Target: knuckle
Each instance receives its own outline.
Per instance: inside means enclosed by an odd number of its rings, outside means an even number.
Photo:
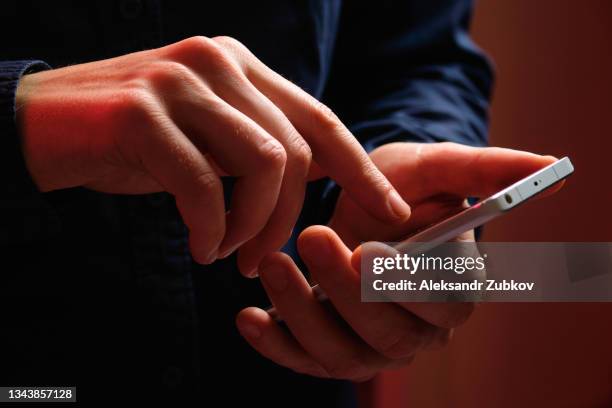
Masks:
[[[199,57],[204,57],[208,59],[214,61],[220,61],[225,59],[226,57],[225,53],[222,47],[216,42],[210,39],[202,36],[195,49]]]
[[[310,146],[300,137],[295,140],[296,141],[292,144],[290,156],[294,164],[305,176],[308,172],[310,168],[312,161],[312,152]]]
[[[335,131],[341,129],[342,125],[339,119],[335,113],[326,105],[319,101],[313,102],[312,111],[312,115],[315,123],[321,130],[326,131]]]
[[[252,62],[253,55],[249,49],[242,43],[238,40],[232,37],[226,36],[219,36],[212,39],[217,43],[234,58],[238,65],[245,69],[246,69],[248,64],[246,64],[247,60]]]
[[[154,117],[155,107],[157,103],[154,95],[144,86],[131,86],[118,95],[111,109],[115,123],[126,123],[132,125],[136,123],[141,125],[146,124],[151,124]]]
[[[155,96],[144,86],[132,85],[115,94],[108,102],[101,120],[109,126],[109,131],[120,150],[133,163],[141,163],[142,152],[147,151],[147,145],[150,141],[151,137],[157,135],[159,124],[164,122],[164,114]]]
[[[388,192],[392,187],[387,180],[384,175],[377,166],[372,163],[366,155],[360,161],[359,167],[361,174],[363,174],[366,179],[370,181],[377,190],[382,191]]]
[[[158,61],[150,70],[148,74],[148,80],[154,88],[163,87],[161,88],[175,87],[180,84],[188,84],[196,81],[195,76],[191,70],[182,63],[170,60]]]
[[[222,46],[241,51],[247,49],[240,41],[232,37],[228,36],[217,36],[212,38],[212,40],[222,45]]]
[[[194,182],[197,188],[197,190],[204,194],[208,195],[212,191],[216,190],[220,182],[218,177],[215,173],[208,171],[210,172],[205,172],[200,174],[196,176]]]
[[[259,154],[263,165],[269,168],[277,169],[284,168],[287,161],[287,153],[282,144],[275,139],[271,139],[261,145],[259,149]]]
[[[196,36],[181,42],[176,54],[174,57],[177,61],[182,62],[190,66],[198,66],[200,63],[212,68],[221,69],[226,69],[234,64],[222,45],[210,38],[202,36]]]
[[[192,203],[197,203],[210,202],[215,196],[215,194],[220,194],[220,181],[217,175],[213,172],[208,171],[198,175],[191,181],[192,191],[190,199]],[[220,242],[222,240],[225,233],[224,223],[212,222],[207,225],[205,233],[209,240],[216,242]]]
[[[194,36],[176,44],[181,46],[179,50],[187,54],[200,56],[201,55],[211,51],[213,52],[219,48],[217,43],[216,43],[209,38],[204,36]]]

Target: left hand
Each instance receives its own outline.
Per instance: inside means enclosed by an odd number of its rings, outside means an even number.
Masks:
[[[362,381],[371,378],[381,370],[409,364],[418,350],[443,346],[450,340],[453,328],[464,322],[473,311],[473,303],[362,303],[360,294],[359,251],[352,252],[361,241],[397,241],[462,209],[467,197],[485,197],[552,162],[554,158],[501,148],[473,148],[450,143],[431,144],[393,143],[375,150],[371,155],[373,161],[413,209],[412,216],[404,225],[394,226],[378,221],[363,211],[344,192],[339,199],[329,227],[318,226],[310,227],[299,236],[298,249],[312,276],[330,298],[331,305],[318,302],[313,294],[309,283],[290,257],[281,253],[269,254],[260,265],[260,274],[265,290],[291,332],[284,330],[264,311],[254,307],[245,309],[237,316],[237,324],[241,333],[252,346],[263,355],[281,365],[309,375]],[[473,230],[456,239],[473,240]]]

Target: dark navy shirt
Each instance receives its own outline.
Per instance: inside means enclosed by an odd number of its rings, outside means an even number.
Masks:
[[[236,270],[234,256],[206,267],[195,264],[189,255],[185,227],[170,196],[164,193],[136,196],[109,195],[78,188],[42,194],[36,190],[23,163],[15,121],[14,93],[20,76],[25,72],[91,61],[167,44],[195,35],[236,37],[272,68],[329,105],[350,128],[368,150],[392,141],[452,141],[473,145],[486,144],[486,113],[492,78],[491,67],[467,35],[472,5],[468,0],[344,1],[339,0],[198,2],[149,0],[87,1],[65,0],[47,1],[4,0],[0,8],[0,310],[3,331],[0,342],[0,385],[76,385],[80,402],[127,399],[221,401],[226,405],[244,403],[290,406],[351,406],[356,401],[351,383],[310,378],[278,366],[261,357],[241,339],[234,325],[234,317],[243,306],[268,304],[258,281],[242,278]],[[327,222],[338,189],[325,180],[310,185],[296,234],[307,225]],[[294,254],[293,239],[284,250]]]

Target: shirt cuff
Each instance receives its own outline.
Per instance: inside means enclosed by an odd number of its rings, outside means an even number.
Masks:
[[[43,194],[38,190],[26,167],[16,124],[16,109],[15,100],[17,87],[20,79],[25,74],[43,70],[50,69],[49,65],[41,61],[31,60],[21,61],[0,61],[0,244],[13,243],[36,240],[58,229],[59,221]]]

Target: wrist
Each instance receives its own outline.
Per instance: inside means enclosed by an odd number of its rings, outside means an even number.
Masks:
[[[40,191],[48,191],[52,189],[46,180],[44,166],[41,166],[40,160],[34,160],[34,157],[40,156],[35,151],[35,147],[36,143],[33,142],[32,127],[29,122],[34,119],[28,113],[28,106],[35,88],[35,83],[36,73],[22,75],[20,79],[15,94],[15,123],[20,144],[25,164],[33,181]]]
[[[0,167],[3,175],[3,194],[7,194],[13,197],[29,196],[38,192],[39,188],[33,181],[32,176],[26,166],[16,119],[17,105],[17,90],[24,75],[32,72],[45,70],[50,68],[47,64],[41,61],[23,60],[19,61],[0,61]]]

